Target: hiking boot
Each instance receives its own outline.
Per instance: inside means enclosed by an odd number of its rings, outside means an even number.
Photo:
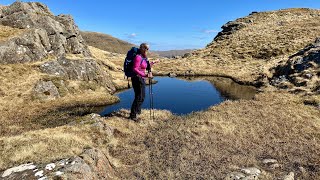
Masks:
[[[131,117],[128,118],[136,122],[139,122],[139,119],[136,117],[129,116]]]

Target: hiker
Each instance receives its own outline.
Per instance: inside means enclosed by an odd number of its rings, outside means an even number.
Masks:
[[[141,114],[141,107],[144,101],[145,95],[145,87],[146,83],[145,82],[145,78],[153,78],[153,76],[151,72],[151,66],[154,64],[159,62],[159,60],[158,59],[152,62],[149,62],[147,56],[149,49],[149,45],[146,43],[142,43],[139,48],[138,53],[135,57],[133,63],[133,70],[134,74],[131,78],[132,84],[134,91],[135,95],[134,100],[131,107],[131,112],[129,118],[135,121],[137,121],[137,114]],[[146,70],[148,70],[148,73],[146,73]]]

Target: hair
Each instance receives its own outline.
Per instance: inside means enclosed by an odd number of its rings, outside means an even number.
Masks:
[[[148,48],[149,45],[147,43],[143,43],[141,44],[140,45],[140,49],[144,49]]]
[[[141,49],[147,49],[149,45],[147,43],[144,43],[140,44],[140,49],[139,47],[140,53],[144,58],[147,58],[147,55],[146,54],[142,54],[141,51]]]

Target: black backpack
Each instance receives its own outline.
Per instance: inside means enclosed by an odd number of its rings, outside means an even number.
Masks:
[[[134,59],[139,52],[139,48],[135,47],[132,47],[127,53],[127,55],[125,59],[123,67],[124,69],[125,76],[130,77],[134,76],[133,67],[133,63]]]
[[[137,55],[139,54],[139,48],[135,47],[132,47],[127,53],[127,55],[124,61],[124,65],[123,65],[125,76],[130,77],[134,76],[136,74],[133,71],[133,63],[136,56]],[[151,70],[151,68],[148,59],[147,62],[147,69],[149,73]],[[141,62],[142,64],[142,61]]]

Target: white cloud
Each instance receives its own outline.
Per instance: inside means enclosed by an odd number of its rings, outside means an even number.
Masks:
[[[129,34],[128,37],[129,38],[134,38],[138,35],[135,33],[131,33],[133,34]]]

